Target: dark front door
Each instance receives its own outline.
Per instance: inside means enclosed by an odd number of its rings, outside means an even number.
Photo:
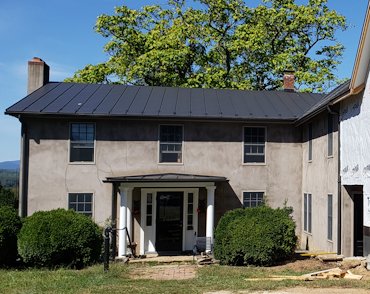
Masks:
[[[363,256],[363,195],[361,194],[354,194],[354,256]]]
[[[161,252],[182,252],[182,238],[183,226],[182,222],[183,218],[183,192],[157,192],[157,206],[156,239],[156,251],[160,253]]]

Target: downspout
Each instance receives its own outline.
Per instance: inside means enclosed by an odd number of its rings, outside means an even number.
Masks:
[[[337,254],[340,255],[342,250],[342,245],[341,247],[342,239],[342,233],[341,235],[342,227],[342,207],[341,186],[341,176],[340,172],[341,168],[340,153],[340,130],[339,117],[339,113],[337,112],[332,111],[332,110],[329,105],[327,105],[327,109],[330,114],[332,115],[336,115],[338,118],[338,124],[337,122],[338,130],[338,134],[337,138],[338,144],[338,155],[337,159],[338,171],[337,180],[338,184],[337,189],[337,203],[338,201],[337,208],[338,221],[337,224]]]
[[[28,178],[29,156],[29,144],[27,130],[27,126],[26,122],[19,117],[21,124],[21,154],[19,180],[19,213],[20,217],[26,217],[28,212],[28,202],[27,198],[28,192]]]

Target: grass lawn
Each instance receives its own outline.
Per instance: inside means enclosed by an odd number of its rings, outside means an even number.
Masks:
[[[134,279],[130,279],[130,272],[138,267],[144,267],[150,265],[134,265],[112,264],[108,273],[104,273],[102,265],[93,266],[83,270],[69,270],[65,269],[53,270],[32,269],[28,270],[0,270],[0,293],[125,293],[202,293],[207,291],[226,290],[269,290],[290,287],[316,287],[357,288],[370,289],[370,281],[343,280],[324,280],[307,282],[290,280],[280,281],[245,281],[245,278],[264,277],[271,275],[299,275],[317,270],[317,268],[306,269],[302,271],[279,267],[265,268],[243,267],[212,266],[199,268],[195,279],[177,281],[173,280],[165,281]]]

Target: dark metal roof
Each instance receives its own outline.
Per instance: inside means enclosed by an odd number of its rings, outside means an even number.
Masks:
[[[236,119],[243,120],[247,119],[270,120],[295,120],[304,114],[309,109],[322,100],[323,95],[306,93],[279,91],[254,91],[240,90],[183,88],[117,85],[95,84],[63,83],[48,83],[7,109],[5,113],[13,116],[24,115],[80,116],[95,117],[101,116],[106,117],[145,117],[168,118]]]
[[[305,121],[311,117],[314,116],[326,108],[329,103],[340,96],[341,96],[349,92],[350,80],[347,80],[347,81],[341,84],[333,90],[327,94],[317,103],[310,108],[301,116],[297,122],[299,124]]]
[[[227,178],[218,176],[214,176],[194,175],[190,174],[168,173],[163,173],[161,174],[157,174],[137,175],[133,176],[111,177],[107,177],[104,182],[223,182],[227,181]]]

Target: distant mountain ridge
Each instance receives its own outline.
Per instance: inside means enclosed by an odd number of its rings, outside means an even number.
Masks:
[[[16,161],[8,161],[0,162],[0,170],[19,170],[20,162],[19,160],[14,160]]]

